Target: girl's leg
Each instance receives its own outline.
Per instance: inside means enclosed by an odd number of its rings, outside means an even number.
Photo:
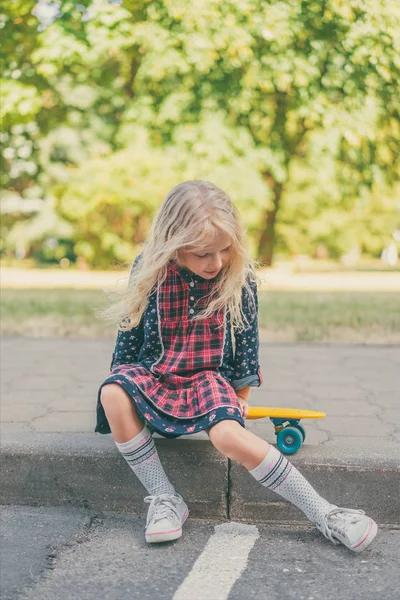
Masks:
[[[147,542],[152,543],[169,541],[179,538],[182,534],[182,526],[188,515],[188,509],[183,499],[175,490],[168,478],[160,461],[153,437],[141,421],[129,397],[118,384],[108,384],[102,387],[100,398],[110,426],[116,445],[131,468],[149,493],[145,501],[150,503],[147,516],[145,537]]]
[[[168,478],[160,461],[153,437],[140,419],[131,400],[122,387],[117,384],[108,384],[102,387],[100,398],[110,426],[116,445],[129,465],[146,489],[150,495],[171,494],[175,493],[174,487]]]
[[[307,517],[316,524],[325,536],[335,543],[341,542],[351,549],[358,552],[366,548],[373,540],[376,534],[376,524],[361,511],[353,511],[349,509],[339,509],[320,496],[311,485],[291,463],[275,448],[249,431],[244,429],[238,422],[226,420],[219,423],[207,431],[213,445],[225,456],[242,464],[259,483],[275,492],[302,510]]]
[[[238,422],[226,420],[216,424],[209,432],[210,439],[214,446],[223,454],[229,458],[237,461],[241,464],[263,485],[279,494],[302,510],[311,521],[319,523],[332,507],[330,503],[323,499],[297,470],[286,458],[264,440],[245,429]]]

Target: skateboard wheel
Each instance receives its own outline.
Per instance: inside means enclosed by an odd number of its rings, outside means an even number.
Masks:
[[[304,442],[306,438],[306,433],[304,429],[301,425],[296,425],[295,427],[301,432],[302,436],[302,442]]]
[[[298,451],[302,444],[302,432],[296,427],[286,427],[277,433],[277,444],[279,449],[285,454],[293,454]]]

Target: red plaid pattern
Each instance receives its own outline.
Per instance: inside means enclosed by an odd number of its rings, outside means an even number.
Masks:
[[[237,396],[231,385],[219,374],[218,369],[221,364],[224,340],[224,315],[220,313],[199,321],[194,321],[188,318],[189,298],[189,285],[182,278],[174,264],[170,264],[166,279],[158,288],[158,301],[159,319],[163,349],[163,353],[160,359],[152,365],[152,373],[142,364],[121,365],[112,370],[112,375],[121,374],[133,382],[157,409],[176,418],[194,418],[205,414],[220,406],[228,406],[239,407]],[[205,296],[212,291],[212,281],[206,281],[195,284],[202,293],[197,308],[203,308],[210,299]]]

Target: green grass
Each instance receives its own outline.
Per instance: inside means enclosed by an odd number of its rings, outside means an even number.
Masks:
[[[374,343],[400,343],[400,298],[398,293],[342,292],[276,292],[260,292],[259,311],[260,328],[267,329],[262,337],[270,335],[272,339],[284,341],[326,341]]]
[[[259,304],[259,321],[262,340],[287,342],[300,341],[382,343],[400,343],[400,298],[398,293],[336,292],[261,292]],[[93,310],[102,304],[102,293],[95,290],[48,290],[28,289],[22,290],[4,289],[1,295],[2,335],[87,337],[104,336],[114,336],[116,328],[105,324],[95,317]]]
[[[114,335],[115,327],[107,325],[95,317],[94,310],[102,305],[102,292],[97,290],[55,289],[6,289],[1,292],[2,333],[7,335],[46,336],[89,337]]]

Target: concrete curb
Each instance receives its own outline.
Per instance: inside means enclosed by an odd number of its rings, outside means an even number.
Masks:
[[[1,503],[8,504],[71,506],[140,514],[146,511],[143,504],[144,488],[128,471],[110,436],[95,436],[91,434],[78,434],[29,433],[2,436]],[[186,439],[172,440],[156,439],[160,456],[173,483],[186,499],[193,517],[257,521],[302,522],[306,519],[300,511],[256,483],[246,470],[220,456],[206,439]],[[392,448],[382,448],[378,450],[364,450],[321,445],[317,447],[303,447],[299,453],[290,459],[325,498],[338,505],[363,509],[381,524],[400,525],[400,463]]]
[[[63,505],[129,513],[141,513],[145,510],[143,502],[146,491],[130,471],[110,436],[95,436],[91,434],[65,434],[42,433],[13,436],[2,440],[1,503],[34,504],[58,506]],[[199,440],[187,440],[183,441],[158,439],[156,443],[167,473],[177,490],[181,492],[190,506],[193,516],[204,518],[208,516],[226,519],[228,494],[228,461],[217,452],[209,443]]]

